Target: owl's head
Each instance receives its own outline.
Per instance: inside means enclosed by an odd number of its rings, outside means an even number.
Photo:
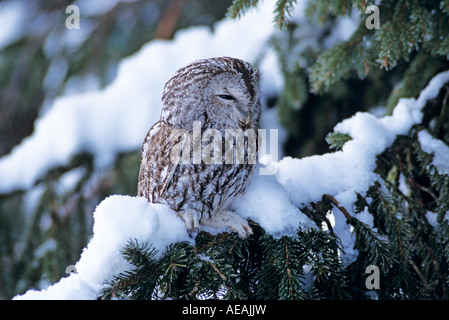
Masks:
[[[177,127],[190,128],[192,121],[208,121],[218,128],[222,127],[237,128],[256,128],[260,117],[259,72],[248,63],[239,59],[227,57],[219,57],[195,61],[177,71],[165,86],[162,98],[163,104],[162,119]]]

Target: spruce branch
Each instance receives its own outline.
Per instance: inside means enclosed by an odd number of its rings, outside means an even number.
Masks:
[[[228,8],[227,15],[229,18],[234,19],[239,18],[244,15],[247,10],[258,5],[259,0],[234,0],[230,7]]]
[[[350,72],[354,69],[354,61],[358,61],[356,58],[359,53],[363,40],[368,31],[364,23],[360,23],[357,29],[347,41],[338,43],[328,49],[318,56],[317,61],[311,68],[309,74],[309,78],[311,85],[311,91],[315,93],[323,93],[328,91],[334,83],[348,76]]]
[[[449,109],[448,105],[449,99],[449,84],[446,84],[444,87],[446,91],[446,93],[443,99],[440,114],[437,120],[434,131],[436,136],[438,136],[439,135],[442,128],[443,123],[445,120],[446,122],[449,117]]]
[[[121,254],[130,262],[137,267],[140,267],[148,265],[151,263],[158,252],[159,251],[147,244],[140,244],[137,239],[129,240],[127,245],[121,250]]]
[[[432,32],[432,17],[430,11],[428,11],[426,7],[420,5],[417,0],[412,1],[412,8],[410,17],[411,21],[415,28],[417,35],[421,41],[423,41],[431,39],[433,35]]]
[[[348,290],[349,280],[342,265],[339,257],[343,249],[339,238],[334,234],[320,230],[311,230],[304,232],[298,232],[299,240],[303,246],[302,251],[302,258],[311,266],[311,270],[315,277],[315,288],[319,290],[319,294],[322,298],[333,299],[346,299],[350,298],[350,294]]]
[[[352,140],[352,138],[349,134],[337,132],[332,132],[327,135],[325,139],[326,141],[329,145],[331,149],[341,150],[345,143],[351,140]]]
[[[276,2],[274,22],[280,30],[284,29],[286,25],[286,22],[292,11],[295,3],[296,3],[296,0],[279,0]]]
[[[293,289],[292,278],[291,270],[289,264],[289,253],[287,240],[288,239],[284,238],[285,251],[286,255],[286,262],[285,260],[287,274],[290,291],[290,294],[291,300],[295,300]]]
[[[197,279],[192,289],[189,291],[188,296],[191,298],[195,298],[200,287],[201,281],[201,274],[200,274]]]
[[[440,9],[444,12],[448,14],[449,14],[449,0],[441,0],[440,3]]]
[[[219,270],[215,263],[210,260],[207,261],[209,265],[213,268],[224,282],[228,281],[227,280],[227,277]]]
[[[342,212],[346,219],[349,224],[353,218],[354,220],[355,218],[351,216],[344,206],[343,206],[332,196],[328,194],[324,194],[326,195],[323,195],[323,199],[330,201],[332,203]]]
[[[400,199],[391,197],[385,197],[380,190],[382,185],[376,180],[375,185],[376,187],[374,192],[377,198],[375,199],[374,203],[376,203],[376,213],[383,219],[389,239],[393,241],[394,247],[398,252],[399,257],[398,258],[399,261],[406,262],[411,248],[408,247],[408,243],[410,242],[412,234],[410,226],[406,220],[399,217],[401,210],[400,211],[401,206]]]
[[[329,231],[333,233],[333,228],[331,223],[327,217],[326,216],[326,211],[324,210],[323,209],[320,204],[314,203],[316,202],[311,202],[313,209],[319,213],[326,224],[327,227]]]

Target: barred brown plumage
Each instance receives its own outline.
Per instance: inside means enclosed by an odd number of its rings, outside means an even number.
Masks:
[[[141,162],[138,185],[138,195],[147,198],[149,202],[167,204],[185,220],[188,231],[192,236],[200,224],[215,227],[225,226],[238,233],[242,238],[252,233],[247,221],[227,209],[232,199],[242,194],[248,186],[254,164],[248,162],[247,157],[242,164],[225,162],[225,144],[221,145],[223,162],[207,164],[203,161],[195,162],[191,153],[188,158],[193,160],[186,163],[173,161],[171,152],[180,142],[180,136],[176,134],[180,129],[193,134],[194,122],[200,123],[202,133],[210,129],[218,130],[224,138],[226,129],[257,130],[259,125],[260,110],[259,87],[259,72],[248,63],[238,59],[225,57],[197,60],[178,70],[166,84],[162,96],[163,107],[160,120],[149,130],[142,147]],[[195,139],[187,139],[186,141],[195,149]],[[199,147],[205,146],[210,140],[202,139]],[[246,136],[245,146],[248,145]]]

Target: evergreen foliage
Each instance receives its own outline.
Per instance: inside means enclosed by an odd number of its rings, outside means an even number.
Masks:
[[[380,289],[375,291],[378,299],[448,299],[449,261],[449,233],[448,204],[449,174],[440,174],[432,162],[432,155],[423,152],[416,133],[425,127],[430,130],[428,118],[425,122],[414,126],[407,136],[399,136],[391,147],[378,156],[378,180],[370,187],[365,196],[359,195],[352,216],[332,195],[324,195],[322,201],[299,208],[317,223],[317,228],[305,230],[298,229],[296,235],[274,238],[253,222],[254,235],[243,240],[232,234],[224,233],[213,236],[206,232],[199,233],[194,244],[184,242],[171,245],[164,254],[156,259],[156,252],[136,243],[131,243],[123,252],[125,256],[135,267],[134,271],[118,276],[105,290],[101,298],[106,299],[113,297],[139,299],[348,299],[369,299],[370,295],[365,285],[367,267],[373,264],[380,269]],[[342,245],[326,215],[330,210],[341,214],[352,227],[355,239],[354,247],[358,252],[356,260],[348,264],[341,260]],[[449,94],[449,87],[443,87],[438,97],[428,102],[425,108],[438,117],[441,113],[443,101]],[[373,220],[372,227],[358,218],[358,213],[368,212]]]
[[[378,3],[380,22],[380,29],[368,29],[365,24],[371,13],[364,12],[371,3],[364,1],[320,1],[307,1],[306,15],[298,20],[274,21],[275,25],[285,30],[273,37],[271,46],[275,49],[282,67],[284,79],[284,88],[278,100],[278,112],[280,120],[289,131],[289,139],[286,145],[286,151],[296,157],[300,157],[327,151],[327,145],[323,143],[326,136],[340,120],[346,118],[358,111],[365,111],[378,106],[386,106],[386,112],[390,114],[400,98],[417,96],[435,74],[448,69],[448,48],[449,16],[443,2],[407,1],[382,1]],[[347,40],[334,42],[329,48],[326,42],[331,40],[336,25],[345,17],[354,17],[358,24]],[[296,1],[287,1],[290,12],[297,5]],[[273,14],[278,15],[280,2],[278,1]],[[249,6],[249,1],[241,1]],[[234,5],[241,2],[234,0]]]
[[[164,252],[157,252],[150,244],[132,241],[120,252],[133,266],[132,270],[119,275],[105,286],[99,299],[368,299],[449,299],[449,174],[440,172],[433,162],[434,155],[424,152],[418,137],[419,132],[426,130],[436,139],[449,146],[449,82],[440,91],[438,96],[424,105],[422,122],[413,126],[408,134],[397,137],[392,146],[377,157],[377,181],[363,194],[358,194],[354,208],[345,208],[331,195],[324,195],[321,201],[298,208],[316,223],[316,228],[305,230],[298,229],[294,235],[273,237],[252,221],[253,235],[243,240],[234,234],[224,233],[213,235],[203,231],[191,242],[172,243]],[[339,150],[352,138],[347,134],[333,131],[335,124],[359,111],[366,111],[381,106],[390,114],[400,98],[416,96],[438,72],[449,69],[449,1],[387,0],[377,1],[380,13],[380,29],[367,29],[365,23],[369,2],[362,0],[321,0],[308,2],[305,16],[299,21],[289,19],[298,4],[296,0],[278,0],[273,12],[273,22],[280,29],[267,45],[277,53],[284,81],[283,92],[270,100],[270,107],[277,108],[279,119],[289,133],[284,149],[286,155],[298,157]],[[134,194],[139,162],[138,152],[120,155],[111,171],[100,176],[94,174],[92,157],[88,154],[77,155],[68,166],[52,169],[31,191],[0,195],[0,265],[4,271],[0,276],[0,296],[8,298],[32,286],[57,281],[63,274],[63,267],[74,263],[91,235],[91,222],[87,214],[106,196],[113,193]],[[343,217],[352,228],[357,258],[349,263],[341,258],[344,248],[329,219],[329,212]],[[341,18],[359,16],[358,25],[348,39],[328,45],[329,37]],[[66,76],[83,74],[81,67],[97,65],[89,53],[80,48]],[[257,0],[234,0],[227,12],[229,17],[238,18],[261,3]],[[365,284],[367,266],[378,265],[380,273],[380,289],[369,291]],[[42,62],[41,50],[32,51],[39,78],[32,83],[40,84],[47,61]],[[148,39],[140,33],[132,44],[110,43],[123,48],[137,47]],[[64,177],[76,173],[76,182],[68,189],[61,188]],[[35,197],[35,207],[23,208],[24,197]],[[4,84],[12,70],[6,70],[0,82],[2,92],[6,90]],[[110,56],[97,68],[104,74],[106,62],[119,58]],[[40,88],[30,96],[40,102]],[[106,18],[120,14],[118,8]],[[15,56],[11,50],[4,59]],[[117,54],[129,54],[120,49]],[[88,42],[94,46],[95,37]]]
[[[179,243],[171,246],[161,258],[152,260],[160,271],[152,276],[160,281],[148,295],[138,298],[214,299],[370,299],[373,295],[365,286],[367,266],[378,265],[380,272],[380,287],[373,296],[382,299],[447,299],[449,279],[449,216],[449,175],[440,173],[432,163],[432,155],[424,152],[418,139],[418,131],[426,129],[436,138],[449,145],[448,108],[449,88],[446,84],[435,99],[427,102],[422,123],[413,126],[408,135],[398,136],[392,146],[378,156],[376,172],[379,178],[364,195],[359,194],[352,215],[330,195],[324,195],[322,201],[299,208],[317,223],[317,229],[297,230],[296,235],[275,238],[254,224],[255,234],[244,241],[229,233],[212,236],[202,231],[193,244]],[[449,47],[447,42],[449,29],[448,5],[444,2],[402,1],[380,1],[379,6],[381,16],[380,29],[367,29],[365,25],[367,1],[315,1],[308,4],[307,15],[301,23],[287,20],[297,1],[278,1],[274,13],[274,23],[283,31],[274,37],[270,45],[277,51],[285,81],[284,89],[277,101],[280,119],[289,131],[291,139],[286,144],[287,152],[297,156],[308,154],[308,150],[320,150],[321,146],[300,145],[298,141],[311,141],[307,131],[319,134],[316,139],[326,140],[330,148],[340,150],[352,137],[332,130],[332,123],[319,117],[341,119],[353,105],[366,109],[384,104],[390,113],[400,97],[415,97],[436,73],[448,68]],[[356,260],[348,264],[341,260],[342,246],[327,217],[329,210],[344,216],[353,229],[354,247],[358,253]],[[359,25],[348,39],[325,49],[320,40],[324,39],[341,16],[350,16],[354,10],[360,14]],[[251,8],[257,6],[258,1],[235,0],[227,12],[230,17],[239,17]],[[110,285],[109,292],[128,298],[136,297],[120,290],[120,284],[128,279],[128,275],[122,275]],[[363,212],[373,219],[370,225],[357,217]],[[170,289],[175,281],[178,290]],[[141,247],[136,256],[146,251]],[[137,264],[135,273],[142,272]]]

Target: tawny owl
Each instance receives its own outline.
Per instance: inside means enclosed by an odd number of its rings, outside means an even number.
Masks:
[[[147,198],[149,202],[167,204],[184,219],[188,232],[192,237],[201,224],[217,228],[226,226],[243,238],[253,233],[247,221],[228,209],[230,202],[246,190],[255,162],[249,160],[251,152],[254,153],[254,147],[249,138],[250,134],[244,134],[244,144],[237,144],[237,137],[227,140],[229,130],[236,132],[257,132],[260,113],[259,82],[259,72],[248,63],[238,59],[226,57],[197,60],[178,70],[166,84],[162,96],[163,107],[160,120],[155,123],[148,133],[143,143],[138,184],[138,195]],[[237,154],[242,146],[247,149],[244,153],[243,161],[238,161]],[[213,154],[215,161],[205,161],[204,156]],[[219,148],[211,151],[210,144],[219,142]],[[225,143],[230,143],[230,148],[226,149]],[[182,161],[174,155],[182,155]]]

